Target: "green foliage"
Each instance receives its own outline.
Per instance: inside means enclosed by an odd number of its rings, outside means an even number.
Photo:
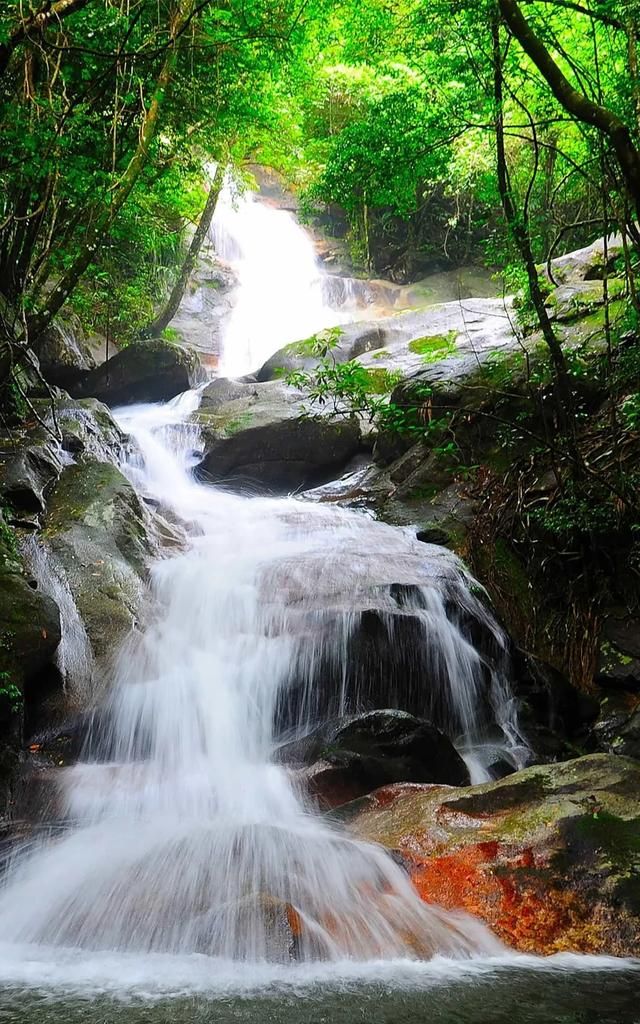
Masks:
[[[21,690],[11,681],[11,677],[9,673],[5,671],[0,671],[0,708],[8,709],[10,713],[16,715],[21,713],[24,703],[24,699]]]
[[[7,521],[8,515],[7,509],[0,506],[0,557],[7,556],[14,558],[18,556],[18,550],[15,532]]]
[[[640,430],[640,392],[636,392],[623,400],[620,409],[621,418],[624,426],[632,430]]]

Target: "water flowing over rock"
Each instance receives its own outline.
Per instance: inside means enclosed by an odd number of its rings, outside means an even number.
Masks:
[[[386,609],[394,587],[421,570],[421,592],[433,593],[439,612],[423,640],[446,665],[459,633],[444,611],[448,579],[465,588],[460,568],[402,533],[345,512],[288,500],[248,499],[198,485],[187,474],[193,459],[193,428],[184,428],[192,409],[188,401],[181,408],[131,410],[120,415],[121,424],[135,436],[146,458],[144,467],[135,456],[128,472],[161,504],[189,523],[193,539],[185,551],[155,564],[153,571],[155,613],[136,643],[123,648],[116,687],[107,698],[90,740],[91,759],[65,770],[61,777],[60,812],[73,825],[60,842],[33,849],[9,877],[0,895],[0,919],[4,944],[30,943],[135,952],[201,953],[244,960],[368,959],[499,952],[500,944],[472,918],[421,903],[403,872],[383,851],[344,834],[342,830],[307,813],[286,770],[272,760],[275,745],[285,737],[277,730],[278,706],[294,677],[314,692],[313,664],[324,649],[337,665],[350,632],[368,608]],[[89,474],[80,498],[80,525],[102,544],[104,519],[116,516],[127,556],[142,554],[129,494],[116,477],[101,482]],[[475,699],[475,685],[469,643],[443,676],[459,726],[464,728],[467,704]],[[511,713],[507,702],[495,708],[490,725],[495,741],[509,750]],[[303,735],[313,717],[313,701],[302,701],[294,732]],[[396,556],[373,564],[365,556],[369,544]],[[51,526],[56,540],[56,511],[64,495],[54,493]],[[65,551],[73,553],[73,527],[63,535]],[[350,695],[334,698],[346,707]]]
[[[232,266],[239,279],[233,309],[223,331],[220,372],[228,376],[238,376],[256,371],[269,356],[282,345],[299,340],[333,324],[349,319],[349,315],[333,311],[323,296],[323,277],[312,242],[299,227],[290,212],[273,208],[258,201],[252,192],[237,193],[229,182],[219,200],[212,226],[212,236],[217,255]]]

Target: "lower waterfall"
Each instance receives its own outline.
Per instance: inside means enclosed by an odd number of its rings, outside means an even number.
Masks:
[[[392,587],[419,580],[413,609],[424,626],[424,641],[449,688],[441,704],[462,736],[471,729],[483,661],[445,611],[445,596],[469,594],[460,567],[448,552],[420,544],[409,534],[351,512],[291,499],[244,498],[197,483],[190,474],[198,432],[187,421],[199,398],[191,392],[168,405],[134,407],[120,412],[120,424],[136,439],[139,455],[125,468],[140,490],[185,524],[190,538],[184,550],[156,563],[151,577],[156,620],[121,652],[117,684],[81,763],[60,772],[63,830],[17,859],[0,893],[0,933],[4,957],[23,945],[72,950],[205,955],[231,961],[387,960],[397,958],[465,957],[499,952],[502,947],[483,925],[466,915],[421,903],[400,866],[382,849],[357,841],[312,810],[274,757],[278,728],[294,678],[303,697],[289,708],[288,727],[304,731],[322,714],[320,664],[338,664],[363,607],[390,615]],[[518,758],[516,725],[506,693],[494,681],[489,703],[494,708],[493,739]],[[347,682],[332,700],[336,713],[366,703],[366,694],[349,694]]]

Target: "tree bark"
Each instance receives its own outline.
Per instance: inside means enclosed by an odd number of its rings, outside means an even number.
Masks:
[[[51,24],[60,22],[65,18],[86,6],[91,0],[57,0],[52,4],[51,0],[47,0],[42,8],[20,21],[9,34],[8,40],[0,46],[0,77],[5,73],[14,50],[26,39],[32,34],[44,32]]]
[[[502,55],[500,40],[500,23],[498,17],[492,19],[492,37],[494,88],[496,155],[498,188],[505,216],[511,236],[525,266],[531,298],[544,339],[549,349],[558,384],[558,419],[566,427],[574,422],[571,412],[573,406],[569,376],[563,351],[547,312],[530,240],[526,212],[522,213],[517,209],[510,183],[505,150],[503,105],[504,101]]]
[[[156,134],[161,108],[170,84],[177,53],[176,40],[193,7],[194,0],[180,0],[171,19],[170,32],[170,44],[154,89],[154,93],[141,125],[138,145],[116,189],[112,195],[110,203],[96,219],[94,223],[87,231],[84,245],[77,257],[50,294],[45,306],[31,319],[30,328],[34,336],[42,332],[62,307],[93,259],[99,244],[110,228],[134,187],[147,161],[151,144]]]
[[[616,114],[587,97],[572,86],[543,43],[535,33],[521,11],[517,0],[498,0],[500,12],[505,23],[547,82],[552,92],[563,108],[580,122],[597,128],[609,141],[617,157],[626,186],[640,216],[640,154],[634,145],[630,129]]]
[[[176,314],[182,300],[187,283],[196,263],[201,247],[210,227],[224,181],[224,166],[219,164],[212,182],[207,200],[178,277],[163,310],[148,327],[143,330],[142,337],[151,337],[160,335],[169,324]]]

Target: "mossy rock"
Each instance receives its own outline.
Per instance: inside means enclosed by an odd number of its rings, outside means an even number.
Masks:
[[[453,330],[446,334],[427,336],[415,339],[409,342],[408,348],[413,353],[422,356],[424,363],[430,363],[437,362],[445,359],[454,354],[456,349],[456,345],[457,331]]]
[[[42,537],[64,570],[96,659],[104,659],[115,653],[122,641],[139,619],[145,595],[145,579],[150,557],[156,552],[150,517],[130,483],[114,465],[87,461],[83,465],[69,466],[63,473],[49,500]]]
[[[640,764],[632,759],[592,755],[558,764],[528,768],[500,781],[455,791],[444,787],[390,786],[343,809],[341,815],[358,839],[382,843],[403,860],[421,897],[452,909],[463,908],[480,917],[509,945],[524,952],[547,953],[566,951],[636,956],[640,947]]]

